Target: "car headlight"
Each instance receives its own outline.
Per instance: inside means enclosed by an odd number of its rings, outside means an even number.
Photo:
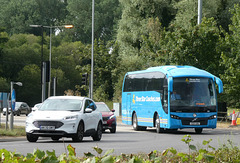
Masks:
[[[78,115],[74,115],[76,116],[67,116],[62,119],[64,120],[71,120],[79,118],[78,117]]]
[[[112,115],[112,117],[111,115],[109,119],[115,119],[116,118],[115,115]]]

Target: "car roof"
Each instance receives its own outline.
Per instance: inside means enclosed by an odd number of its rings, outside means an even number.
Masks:
[[[49,99],[76,99],[83,100],[87,97],[75,96],[53,96],[48,98]]]

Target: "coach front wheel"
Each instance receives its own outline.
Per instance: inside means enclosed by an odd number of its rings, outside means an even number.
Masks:
[[[203,128],[195,128],[195,132],[198,134],[201,134],[203,130]]]
[[[155,128],[156,126],[156,132],[159,133],[163,132],[163,128],[160,128],[160,120],[158,114],[156,117]]]
[[[134,113],[133,118],[133,129],[137,131],[141,129],[140,128],[138,125],[138,122],[136,113]]]

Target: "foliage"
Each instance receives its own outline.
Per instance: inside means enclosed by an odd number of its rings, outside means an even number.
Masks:
[[[221,40],[222,42],[222,56],[221,54],[222,61],[221,63],[223,67],[224,65],[225,71],[219,76],[223,79],[225,93],[223,97],[228,103],[228,106],[233,107],[240,107],[240,92],[238,91],[240,88],[240,64],[239,66],[240,60],[240,50],[239,46],[240,32],[240,8],[237,4],[233,10],[231,10],[233,15],[232,20],[232,25],[229,26],[230,34],[226,33],[226,36]]]
[[[73,162],[82,162],[86,163],[91,162],[103,163],[126,162],[161,162],[239,162],[240,158],[240,151],[238,147],[232,145],[232,143],[230,140],[228,141],[230,146],[225,145],[217,150],[210,145],[209,145],[212,140],[204,141],[202,142],[203,148],[197,149],[195,145],[189,144],[192,140],[190,135],[185,135],[182,141],[188,145],[189,150],[194,152],[187,154],[188,153],[177,152],[177,150],[171,147],[167,149],[162,152],[155,150],[147,154],[122,154],[117,156],[112,154],[114,151],[112,148],[103,153],[103,150],[97,146],[93,148],[96,153],[96,155],[90,152],[84,153],[84,157],[77,157],[76,154],[75,149],[72,145],[68,144],[66,153],[62,153],[60,156],[56,156],[54,149],[52,152],[48,150],[45,152],[36,148],[33,153],[29,153],[25,156],[15,152],[11,152],[4,149],[0,149],[1,156],[0,157],[0,162],[54,162],[58,163]]]
[[[172,48],[171,55],[171,59],[173,63],[180,65],[191,65],[205,70],[216,75],[217,77],[220,72],[221,68],[219,66],[220,56],[221,54],[217,49],[219,42],[221,31],[217,28],[216,23],[213,18],[204,18],[201,24],[199,25],[193,26],[188,30],[186,30],[182,28],[178,28],[175,32],[174,36],[175,41],[174,42],[176,46]]]
[[[0,24],[6,28],[7,33],[11,34],[27,33],[32,32],[38,35],[41,35],[41,30],[31,28],[29,25],[38,25],[38,24],[47,26],[51,26],[58,25],[59,22],[63,22],[66,16],[67,12],[66,8],[67,2],[68,1],[62,0],[50,0],[52,1],[44,0],[23,0],[25,1],[19,0],[10,0],[8,1],[4,0],[0,0]]]
[[[119,4],[118,0],[95,0],[94,15],[94,37],[102,40],[107,41],[112,39],[115,33],[115,30],[117,22],[120,18],[121,14],[121,8]],[[84,43],[90,43],[91,41],[92,25],[92,1],[86,0],[68,0],[68,4],[67,8],[69,13],[67,16],[66,21],[67,22],[71,24],[74,24],[75,28],[71,31],[67,31],[68,34],[71,33],[73,37],[73,41],[74,40],[80,41]]]
[[[238,45],[239,35],[239,14],[240,8],[234,4],[239,4],[239,0],[212,0],[203,2],[203,16],[202,23],[197,26],[197,0],[137,0],[133,1],[125,0],[95,0],[95,20],[94,68],[94,99],[98,101],[112,100],[121,103],[121,89],[124,76],[126,72],[144,69],[154,66],[169,65],[192,65],[206,70],[223,79],[224,91],[221,101],[226,102],[232,107],[239,107],[239,75],[239,49]],[[0,91],[7,91],[10,87],[10,81],[20,80],[24,82],[22,87],[17,88],[18,100],[25,100],[31,105],[40,101],[40,92],[41,86],[39,73],[41,60],[41,38],[28,33],[32,33],[38,36],[42,34],[41,28],[31,28],[29,24],[37,24],[49,26],[68,24],[74,24],[74,29],[61,29],[59,35],[55,36],[53,30],[52,43],[51,77],[57,77],[57,95],[61,95],[68,90],[85,95],[89,93],[88,86],[81,85],[81,74],[86,73],[91,74],[91,44],[91,19],[92,3],[87,0],[35,0],[8,0],[0,0]],[[44,28],[43,35],[43,60],[49,60],[49,45],[48,28]],[[32,74],[31,78],[27,73]]]

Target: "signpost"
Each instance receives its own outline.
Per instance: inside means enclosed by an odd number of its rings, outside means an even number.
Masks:
[[[15,110],[16,96],[15,90],[13,89],[11,97],[12,97],[11,100],[11,106],[13,112]]]
[[[13,113],[14,114],[13,112],[15,109],[16,95],[15,90],[13,88],[14,83],[15,84],[19,86],[22,86],[22,83],[20,82],[11,82],[11,109],[10,124],[10,130],[13,130],[13,125],[14,117]]]

